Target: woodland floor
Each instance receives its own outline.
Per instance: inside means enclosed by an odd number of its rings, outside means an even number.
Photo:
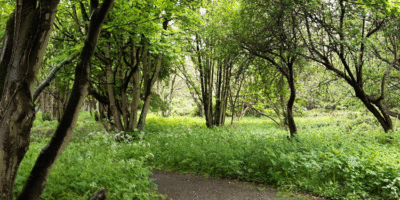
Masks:
[[[321,198],[310,196],[310,195],[279,192],[275,189],[261,184],[257,184],[235,180],[227,179],[222,179],[206,178],[201,176],[189,174],[182,174],[175,172],[168,172],[155,170],[150,177],[158,186],[157,192],[167,196],[167,200],[260,200],[281,199],[279,200],[288,199],[292,200],[303,199],[321,199]]]

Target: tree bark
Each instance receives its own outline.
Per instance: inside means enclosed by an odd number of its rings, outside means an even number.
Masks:
[[[293,71],[293,63],[289,63],[288,66],[288,76],[287,78],[290,90],[290,95],[289,99],[287,103],[287,116],[288,125],[290,133],[290,138],[294,138],[297,131],[297,129],[293,116],[293,105],[295,101],[296,93],[295,87],[295,83]]]
[[[121,91],[122,107],[125,131],[132,131],[136,128],[137,122],[137,112],[139,101],[140,95],[139,72],[139,67],[140,61],[143,57],[143,53],[145,52],[145,48],[136,48],[132,40],[131,39],[130,52],[129,51],[130,58],[130,62],[126,60],[126,57],[124,57],[124,61],[127,65],[131,67],[131,70],[126,78],[120,88]],[[132,112],[128,114],[128,101],[127,90],[131,77],[133,80],[133,88],[131,106],[130,110]]]
[[[55,76],[59,69],[72,62],[78,55],[79,54],[75,54],[70,57],[62,61],[57,65],[53,68],[47,77],[38,87],[35,91],[33,97],[33,102],[35,102],[37,98],[44,89],[49,86],[51,82],[56,76]]]
[[[212,100],[212,94],[213,72],[213,66],[212,61],[205,59],[210,62],[204,62],[203,64],[203,56],[201,53],[200,49],[201,43],[201,39],[197,33],[196,35],[196,39],[197,63],[198,67],[197,67],[200,74],[201,94],[202,99],[201,100],[203,104],[204,108],[204,113],[206,121],[206,125],[209,129],[213,127],[213,121]]]
[[[32,99],[33,90],[36,77],[47,46],[56,12],[59,1],[55,0],[40,1],[39,5],[34,1],[26,1],[18,0],[14,11],[8,21],[5,33],[2,52],[0,54],[0,94],[1,98],[0,103],[0,199],[5,200],[13,200],[13,190],[16,173],[23,158],[29,147],[30,136],[30,132],[35,116],[34,105]]]
[[[154,68],[154,70],[151,77],[149,77],[149,72],[151,69],[151,59],[149,54],[147,63],[148,67],[148,71],[143,71],[145,79],[144,83],[145,85],[145,96],[144,105],[143,105],[138,124],[139,130],[139,131],[143,131],[145,126],[145,122],[150,105],[152,89],[153,86],[158,77],[159,72],[161,68],[161,65],[163,56],[160,52],[157,56],[156,62]],[[146,79],[146,75],[147,73],[148,77]]]
[[[41,96],[40,100],[41,106],[42,116],[48,115],[52,116],[53,105],[54,103],[54,98],[52,94],[52,92],[50,88],[46,88],[46,90],[43,90],[45,91],[41,93],[40,98]]]
[[[219,126],[223,126],[225,122],[227,104],[230,88],[230,81],[232,65],[233,65],[230,60],[228,60],[218,64],[220,65],[217,73],[216,98],[216,103],[214,115],[214,125]]]
[[[354,89],[357,97],[360,99],[367,108],[375,117],[379,122],[386,133],[387,132],[394,129],[393,128],[393,124],[388,111],[381,102],[380,100],[376,100],[376,99],[370,96],[367,96],[365,92],[360,88],[356,86],[353,86]]]
[[[236,78],[236,82],[237,82],[239,78],[239,85],[237,90],[236,93],[235,97],[233,98],[232,94],[233,94],[231,90],[229,97],[230,95],[231,110],[232,114],[231,125],[233,124],[235,115],[236,115],[236,104],[239,97],[239,94],[241,90],[243,82],[244,82],[245,76],[244,74],[238,74]],[[242,78],[239,77],[243,76],[242,77]]]
[[[52,167],[65,148],[72,137],[74,128],[78,118],[80,109],[87,94],[87,89],[89,84],[90,70],[90,61],[93,55],[99,36],[103,22],[113,6],[114,0],[104,0],[102,6],[98,8],[98,1],[91,1],[92,10],[92,14],[87,37],[78,60],[75,72],[75,81],[66,108],[65,112],[51,140],[42,150],[19,197],[16,199],[20,200],[24,200],[28,199],[33,200],[40,199],[40,196],[46,185],[46,181]]]
[[[90,197],[88,200],[105,200],[107,196],[107,189],[102,189],[104,190],[100,190]]]
[[[151,67],[152,65],[150,52],[146,50],[147,56],[147,68],[145,67],[145,63],[143,63],[143,75],[145,94],[145,100],[144,105],[143,105],[138,124],[139,130],[139,131],[143,131],[145,126],[145,122],[150,105],[151,95],[151,90],[157,79],[160,71],[163,57],[163,53],[158,53],[154,67]],[[163,24],[163,29],[167,31],[169,19],[164,19]],[[154,70],[151,77],[150,76],[150,70]],[[160,34],[163,38],[164,34],[164,33]],[[145,62],[146,61],[146,57],[144,57]]]
[[[120,115],[117,108],[115,95],[113,86],[115,85],[114,80],[114,74],[112,68],[112,64],[110,56],[109,58],[108,50],[106,50],[106,56],[105,56],[108,61],[106,64],[107,87],[107,89],[110,105],[110,109],[112,113],[113,119],[116,126],[118,132],[120,132],[124,130],[121,120]]]
[[[137,124],[138,120],[137,113],[140,100],[140,88],[139,75],[139,71],[136,71],[133,76],[133,88],[131,105],[131,109],[129,125],[129,130],[132,131],[137,128]]]

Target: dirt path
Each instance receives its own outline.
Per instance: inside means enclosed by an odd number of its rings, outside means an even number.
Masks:
[[[185,175],[173,172],[153,171],[153,175],[150,176],[158,186],[158,192],[162,194],[167,195],[168,199],[177,200],[263,200],[276,199],[277,190],[263,187],[263,189],[255,189],[258,187],[255,184],[233,180],[219,179],[205,178],[200,176],[190,175]]]

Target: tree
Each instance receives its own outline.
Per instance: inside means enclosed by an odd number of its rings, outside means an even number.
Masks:
[[[203,24],[199,24],[186,38],[187,44],[186,48],[198,74],[199,75],[200,89],[197,89],[197,87],[190,78],[185,67],[180,68],[188,84],[193,90],[193,94],[194,100],[199,94],[201,103],[197,103],[198,107],[202,105],[204,109],[204,114],[206,121],[206,126],[210,128],[214,126],[222,126],[225,122],[226,110],[228,106],[228,98],[230,95],[230,91],[232,71],[237,65],[240,53],[237,42],[232,36],[232,31],[229,27],[230,19],[235,8],[232,7],[230,1],[222,1],[220,2],[212,2],[207,5],[207,12],[203,13],[202,19],[206,22]]]
[[[52,1],[40,1],[38,5],[36,1],[17,1],[14,12],[11,14],[7,24],[0,60],[0,153],[0,199],[12,199],[15,177],[20,163],[29,147],[30,134],[30,130],[35,117],[35,112],[31,94],[33,93],[34,82],[48,42],[59,1],[56,0]]]
[[[189,71],[189,69],[185,66],[187,65],[189,61],[185,59],[180,59],[182,60],[177,63],[177,69],[180,71],[182,80],[185,80],[185,83],[193,100],[197,107],[198,111],[198,115],[199,117],[203,117],[204,107],[201,100],[201,93],[199,88],[199,84],[193,79],[199,79],[197,74],[195,70]]]
[[[292,1],[267,1],[269,2],[255,0],[247,3],[243,8],[241,12],[241,18],[237,22],[239,27],[236,32],[238,40],[242,42],[242,48],[246,49],[251,54],[264,59],[274,67],[279,70],[281,74],[285,77],[290,91],[290,96],[287,102],[287,106],[285,116],[290,132],[290,137],[294,137],[297,130],[293,116],[293,105],[295,101],[296,94],[295,83],[295,66],[299,64],[300,57],[297,53],[301,48],[301,40],[298,31],[301,22],[298,17],[299,7]]]
[[[20,163],[29,147],[30,131],[35,115],[34,105],[32,97],[35,79],[45,51],[53,25],[59,1],[52,0],[42,1],[18,1],[14,11],[11,15],[7,24],[0,60],[0,67],[2,74],[0,78],[0,97],[0,171],[0,199],[13,199],[13,189],[16,173]],[[112,6],[114,0],[104,1],[99,9],[99,1],[91,0],[92,17],[87,38],[78,62],[76,70],[74,87],[67,105],[67,109],[51,141],[42,151],[21,194],[17,199],[39,199],[46,184],[46,180],[52,166],[67,145],[73,131],[85,93],[90,71],[89,64],[104,20]]]
[[[305,21],[305,27],[302,31],[304,40],[309,51],[309,55],[302,55],[324,66],[328,70],[334,73],[353,88],[355,95],[378,120],[385,132],[393,129],[393,124],[385,105],[382,102],[384,98],[384,90],[386,77],[386,73],[374,68],[372,49],[371,46],[374,42],[373,36],[377,36],[382,30],[386,26],[387,18],[390,14],[384,9],[377,9],[367,3],[359,5],[346,0],[338,0],[326,3],[318,1],[303,4],[303,14]],[[379,73],[382,87],[380,95],[376,96],[368,93],[365,86],[368,79],[376,79],[377,77],[371,73],[367,72],[372,70],[375,73]],[[397,60],[395,58],[393,63],[385,67],[390,70],[391,66],[396,64]]]

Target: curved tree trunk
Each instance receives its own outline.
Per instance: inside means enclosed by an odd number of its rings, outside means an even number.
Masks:
[[[289,99],[287,103],[287,120],[289,128],[291,138],[294,138],[297,131],[297,129],[293,116],[293,105],[295,101],[296,93],[295,86],[294,82],[295,82],[294,78],[293,69],[293,64],[289,64],[288,67],[289,71],[288,75],[290,76],[287,78],[290,90],[290,95]]]
[[[0,159],[0,199],[5,200],[12,200],[15,177],[21,161],[29,147],[30,136],[30,132],[35,116],[34,105],[32,99],[32,95],[36,77],[47,46],[56,12],[59,1],[55,0],[41,1],[39,6],[35,0],[29,1],[22,1],[18,0],[16,4],[15,10],[8,21],[4,38],[3,48],[0,54]]]
[[[101,8],[98,8],[98,1],[91,1],[92,10],[92,14],[88,33],[77,64],[75,72],[75,80],[66,108],[65,112],[51,140],[42,150],[19,197],[16,199],[21,200],[33,200],[40,199],[40,196],[46,185],[46,181],[53,165],[62,153],[65,148],[72,137],[73,133],[79,114],[80,109],[87,94],[87,89],[89,84],[90,70],[90,61],[93,55],[98,40],[102,25],[107,15],[110,11],[115,0],[104,0]]]
[[[373,97],[368,97],[363,90],[355,86],[352,87],[356,90],[355,91],[356,95],[363,103],[367,108],[375,117],[379,122],[386,133],[387,132],[393,129],[393,125],[389,113],[386,108],[382,105],[381,101],[377,101],[373,102],[374,99],[370,99]]]

